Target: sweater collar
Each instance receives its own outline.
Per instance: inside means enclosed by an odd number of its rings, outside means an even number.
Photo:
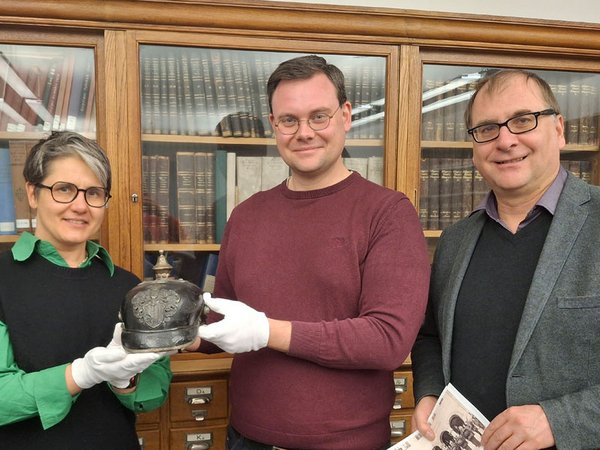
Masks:
[[[350,175],[341,181],[333,185],[324,188],[307,191],[293,191],[288,188],[285,181],[281,183],[280,187],[285,197],[292,199],[311,199],[323,197],[333,194],[347,187],[363,177],[357,172],[352,171]]]
[[[27,261],[35,252],[52,263],[62,267],[69,267],[65,260],[51,243],[40,239],[28,232],[23,232],[11,250],[15,261]],[[82,268],[89,267],[92,263],[93,259],[97,257],[105,264],[111,276],[114,274],[114,264],[108,252],[100,245],[93,241],[87,241],[86,246],[88,258],[78,267]]]

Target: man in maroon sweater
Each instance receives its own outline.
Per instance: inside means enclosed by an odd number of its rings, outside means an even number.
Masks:
[[[220,298],[206,298],[207,305],[220,316],[199,329],[201,352],[223,350],[235,354],[230,379],[231,420],[228,435],[228,449],[313,449],[374,450],[388,447],[390,438],[389,416],[394,400],[393,371],[406,359],[424,317],[429,277],[429,264],[424,238],[415,209],[404,194],[376,185],[344,167],[342,156],[346,134],[351,126],[351,104],[347,101],[342,71],[315,55],[292,59],[281,64],[270,77],[268,85],[270,116],[280,154],[291,170],[291,176],[275,188],[252,196],[233,211],[224,233],[216,278],[215,295]]]

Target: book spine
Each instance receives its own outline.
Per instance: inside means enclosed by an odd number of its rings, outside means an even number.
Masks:
[[[227,168],[226,209],[227,213],[226,217],[229,218],[233,210],[237,203],[236,171],[236,153],[232,152],[227,152]]]
[[[458,222],[463,216],[463,208],[462,204],[463,194],[463,177],[462,162],[461,158],[455,157],[450,159],[451,164],[452,178],[451,210],[451,222],[454,223]]]
[[[440,164],[439,197],[439,223],[440,229],[444,229],[452,223],[452,189],[453,179],[452,174],[451,159],[443,156],[440,160]]]
[[[568,87],[567,106],[567,110],[566,117],[568,118],[567,123],[567,131],[566,135],[567,143],[574,144],[579,144],[579,117],[578,119],[581,97],[581,84],[577,79],[573,78],[570,82]]]
[[[488,191],[487,184],[484,179],[480,172],[474,167],[473,176],[473,198],[472,203],[474,208],[478,207],[485,197]]]
[[[176,57],[174,51],[170,50],[167,54],[166,63],[167,97],[168,125],[168,134],[179,134],[180,127],[178,101],[178,87],[179,85],[177,77],[177,66]]]
[[[241,120],[239,100],[237,93],[236,81],[234,77],[234,72],[232,56],[230,51],[223,51],[222,55],[223,77],[226,101],[226,105],[225,114],[221,116],[224,120],[226,116],[229,121],[229,124],[231,128],[232,137],[242,137],[243,133]],[[240,87],[244,87],[239,79]]]
[[[94,85],[93,80],[95,77],[93,56],[90,52],[86,52],[85,70],[84,73],[79,106],[77,116],[75,129],[79,131],[85,131],[85,127],[86,115],[88,111],[88,103],[90,103],[94,97],[92,93],[92,86]]]
[[[36,141],[13,140],[9,140],[9,149],[11,164],[12,184],[12,188],[14,200],[15,216],[16,231],[19,233],[25,231],[33,232],[32,223],[32,213],[29,206],[23,173],[26,158]]]
[[[183,96],[183,117],[185,125],[185,134],[190,135],[197,135],[197,129],[193,101],[192,84],[191,75],[190,58],[186,49],[182,49],[181,53],[180,64],[182,96]]]
[[[153,133],[152,91],[153,76],[152,71],[152,60],[150,56],[146,54],[141,54],[141,61],[141,125],[142,133]]]
[[[211,128],[209,120],[205,90],[205,81],[203,78],[203,73],[201,56],[198,50],[192,50],[190,57],[190,73],[192,97],[193,108],[193,112],[196,122],[196,131],[198,135],[211,135]]]
[[[471,158],[466,157],[462,159],[462,200],[461,202],[463,210],[462,217],[468,217],[473,209],[473,168]]]
[[[437,157],[430,158],[429,187],[429,209],[428,230],[436,230],[440,229],[440,194],[439,190],[440,186],[440,159]]]
[[[62,59],[57,58],[53,60],[48,72],[47,83],[47,99],[44,95],[44,103],[49,114],[49,117],[43,122],[43,131],[50,131],[52,128],[57,105],[58,95],[60,85],[62,77],[62,71],[63,63]]]
[[[88,91],[88,96],[86,108],[83,121],[82,130],[89,132],[95,132],[95,114],[96,92],[95,93],[96,85],[96,77],[92,74]]]
[[[66,126],[71,88],[73,79],[73,75],[75,60],[75,55],[70,51],[65,58],[63,68],[63,75],[61,79],[61,84],[59,88],[56,110],[52,130],[65,130]]]
[[[196,210],[196,243],[207,244],[207,195],[206,191],[207,165],[207,152],[196,152],[194,156],[194,161]]]
[[[598,91],[596,86],[591,85],[590,92],[590,98],[589,103],[591,108],[590,113],[593,116],[590,118],[589,127],[588,140],[587,144],[597,147],[599,142],[598,139],[598,128],[600,116],[596,112],[592,112],[594,106],[598,104]]]
[[[206,208],[206,242],[210,244],[216,242],[215,235],[215,178],[215,154],[212,152],[206,154],[206,174],[204,178],[205,182]]]
[[[241,203],[255,193],[261,190],[262,161],[262,157],[258,156],[238,156],[237,159],[236,169],[238,196],[238,203]]]
[[[142,155],[142,212],[143,234],[144,243],[152,243],[152,235],[151,231],[152,225],[152,201],[151,184],[152,176],[150,159],[151,161],[151,156],[147,155]]]
[[[263,156],[261,164],[261,189],[262,191],[270,189],[282,183],[289,175],[289,168],[280,156]]]
[[[382,185],[384,184],[384,177],[383,170],[384,172],[383,163],[383,157],[379,156],[369,156],[368,158],[367,175],[367,179],[377,184]]]
[[[429,218],[429,186],[430,158],[422,157],[420,161],[420,186],[419,207],[418,211],[421,224],[424,230],[429,230],[429,224],[428,222]]]
[[[368,162],[367,158],[359,157],[344,157],[343,160],[345,165],[347,169],[354,172],[358,172],[362,177],[366,179],[367,177],[368,166]]]
[[[579,121],[579,131],[578,142],[583,145],[587,145],[589,140],[589,131],[593,106],[590,104],[591,90],[591,85],[586,82],[582,82],[580,92],[581,97],[579,115],[578,113]]]
[[[168,76],[167,55],[161,55],[158,57],[159,63],[159,116],[158,127],[155,123],[155,130],[158,130],[157,134],[168,134],[170,129],[170,112],[169,83]]]
[[[591,185],[592,181],[592,161],[588,160],[584,160],[580,161],[580,178],[584,181]]]
[[[162,123],[161,84],[161,58],[157,55],[153,54],[148,56],[151,61],[151,104],[152,102],[151,112],[152,134],[160,134],[162,129]]]
[[[10,153],[8,148],[4,147],[0,147],[0,234],[16,234],[14,195],[13,197],[13,186]]]
[[[157,169],[158,161],[158,155],[149,155],[149,171],[150,177],[149,190],[150,204],[148,221],[149,239],[148,243],[157,243],[159,238],[158,233],[158,167]]]
[[[213,136],[219,136],[221,132],[220,130],[219,123],[220,119],[217,104],[217,96],[216,92],[217,78],[215,71],[218,67],[211,65],[211,59],[209,53],[212,50],[204,50],[201,55],[202,76],[204,81],[204,88],[208,118],[208,129]],[[220,74],[220,65],[218,71]]]
[[[437,107],[433,112],[433,124],[434,128],[433,133],[433,141],[444,141],[445,117],[442,108]],[[442,87],[445,83],[441,80],[435,80],[434,84],[436,88]],[[438,95],[435,101],[443,100],[443,95]]]
[[[158,243],[168,243],[170,235],[170,157],[166,155],[159,155],[157,158],[157,213],[158,239]]]
[[[227,218],[227,186],[228,182],[227,173],[227,151],[218,149],[215,153],[215,173],[214,177],[215,191],[215,243],[221,243]]]
[[[194,152],[182,152],[176,152],[176,175],[177,197],[178,239],[178,243],[196,243],[196,200],[195,183],[194,160]]]
[[[77,129],[79,116],[80,106],[82,102],[84,85],[84,80],[86,76],[87,66],[87,62],[85,56],[81,55],[77,55],[73,69],[72,82],[68,105],[66,125],[64,129],[73,131]]]

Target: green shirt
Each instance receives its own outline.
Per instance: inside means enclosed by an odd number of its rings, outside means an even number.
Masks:
[[[67,389],[65,376],[66,364],[31,373],[24,372],[15,363],[8,330],[4,323],[0,322],[0,391],[2,395],[0,410],[0,426],[37,416],[39,416],[45,430],[60,422],[69,412],[73,403],[77,401],[78,395],[71,396]],[[159,407],[166,398],[171,378],[169,357],[163,357],[153,364],[138,376],[136,389],[132,393],[122,394],[113,391],[121,403],[127,408],[136,412],[148,411]],[[35,252],[59,266],[69,267],[51,243],[39,239],[25,231],[12,248],[13,258],[18,261],[25,261]],[[88,258],[81,264],[81,268],[90,264],[93,258],[98,257],[103,261],[112,276],[114,272],[114,265],[107,251],[97,243],[88,240],[87,245]]]

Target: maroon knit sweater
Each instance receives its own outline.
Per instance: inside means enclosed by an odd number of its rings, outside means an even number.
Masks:
[[[404,194],[375,185],[354,173],[342,182],[321,190],[298,192],[287,189],[284,183],[268,191],[256,194],[235,209],[227,225],[219,258],[215,295],[244,302],[271,318],[292,321],[291,347],[288,354],[267,349],[235,355],[230,381],[231,423],[243,435],[257,441],[286,448],[366,450],[384,447],[390,438],[389,416],[394,399],[393,372],[407,357],[424,317],[430,270],[424,237],[414,208]]]

